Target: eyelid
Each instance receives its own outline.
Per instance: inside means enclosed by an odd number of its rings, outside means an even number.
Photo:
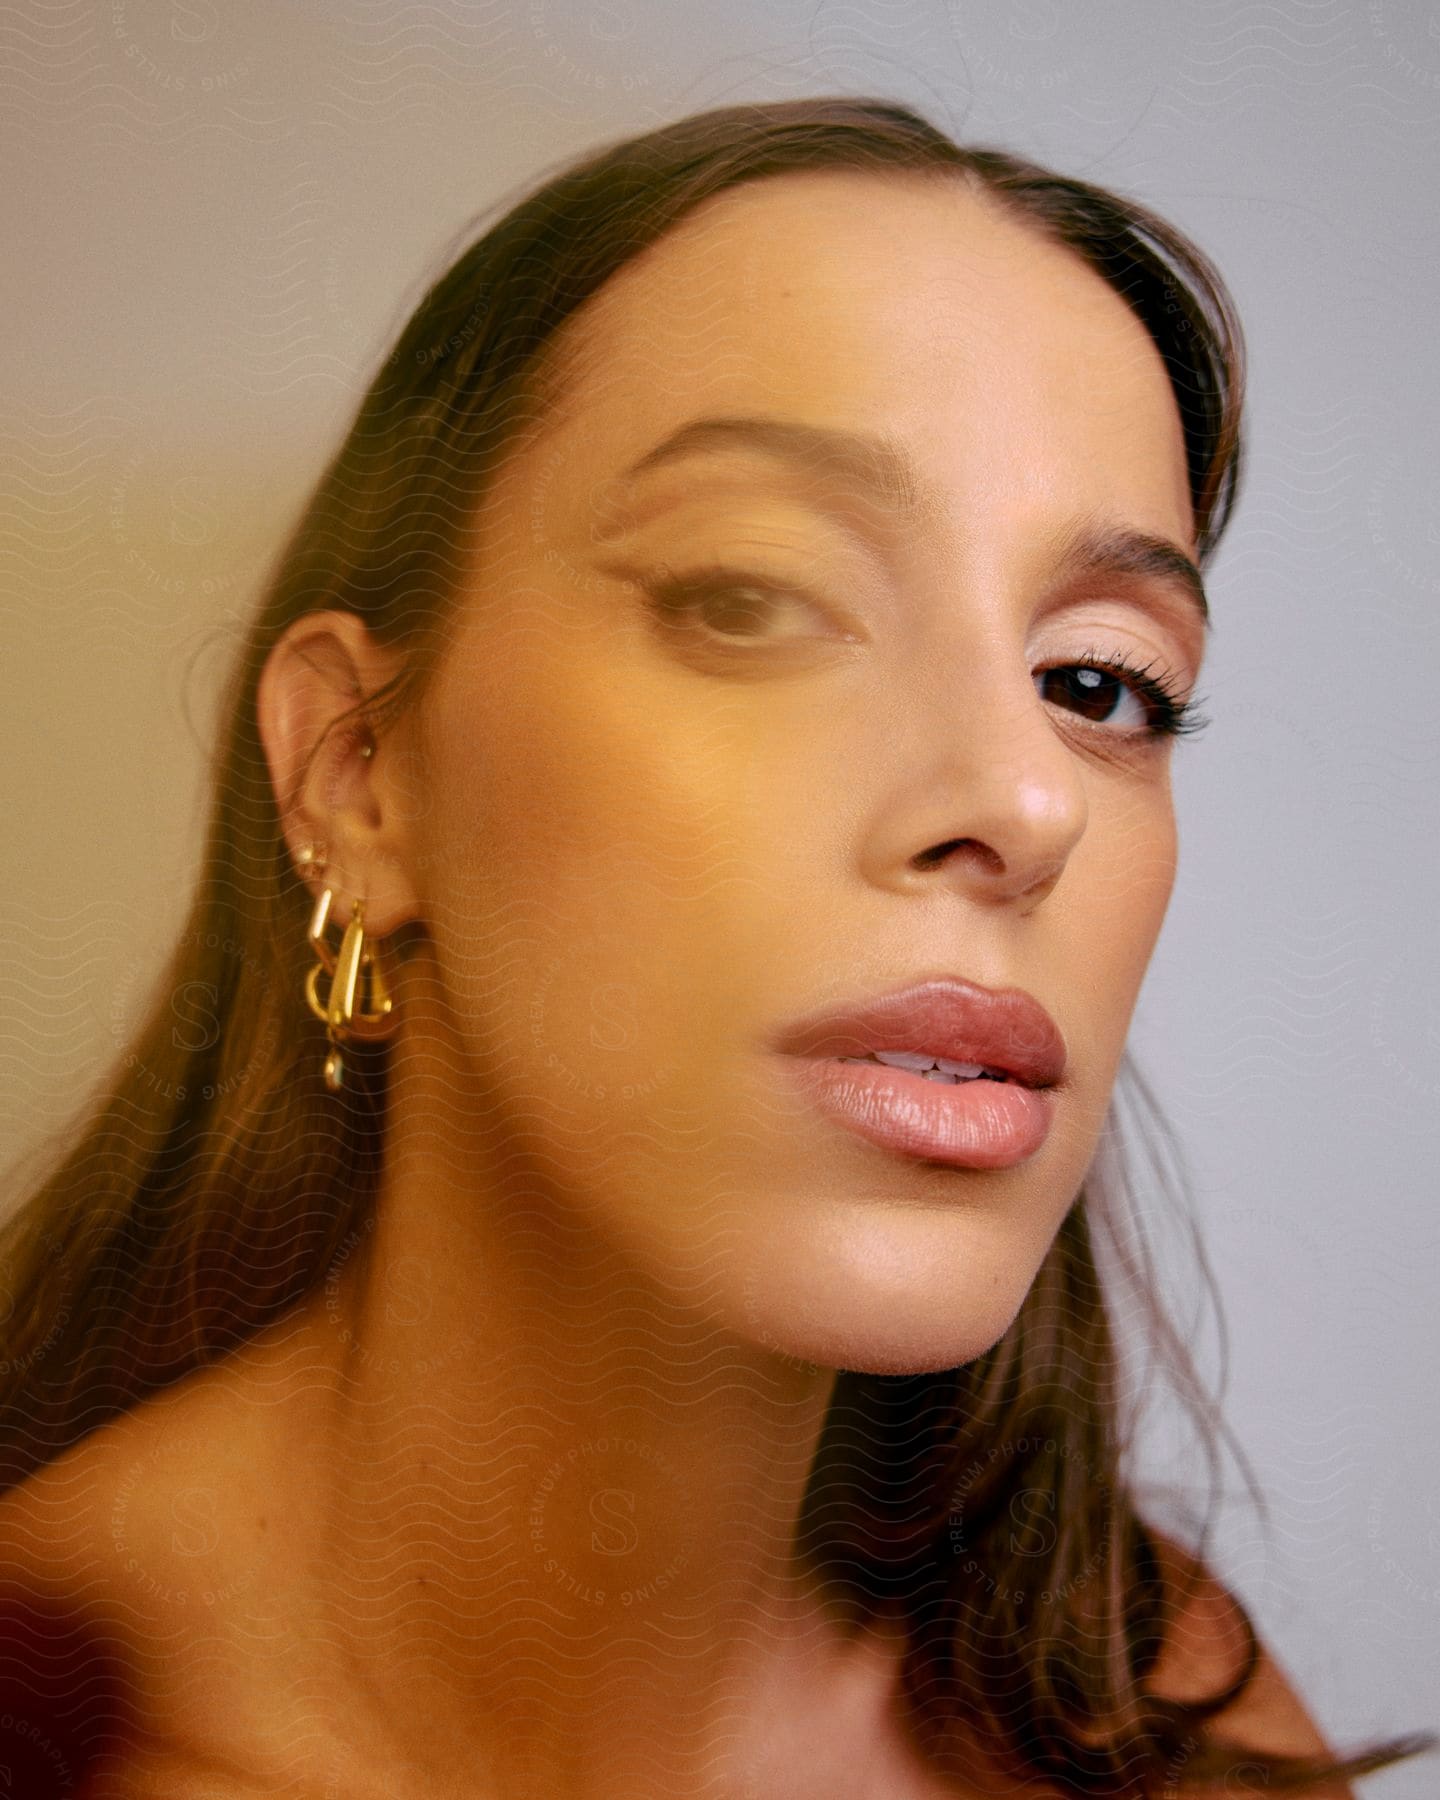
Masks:
[[[694,563],[675,565],[665,561],[629,571],[629,578],[643,591],[650,611],[664,618],[667,591],[689,591],[700,599],[707,593],[722,593],[747,589],[799,602],[833,628],[826,634],[832,641],[861,642],[863,633],[851,628],[859,622],[849,613],[824,596],[809,582],[736,562],[699,557]],[[718,645],[725,645],[724,633],[716,633],[711,640]],[[777,637],[770,647],[779,649],[786,640]],[[683,609],[677,604],[671,610],[677,618]],[[736,640],[736,647],[743,647],[743,640]]]
[[[1207,642],[1190,616],[1163,592],[1121,582],[1095,586],[1052,599],[1037,618],[1036,627],[1068,623],[1071,614],[1087,613],[1083,629],[1134,632],[1135,624],[1113,623],[1103,616],[1098,622],[1088,617],[1088,609],[1099,607],[1129,614],[1148,627],[1148,650],[1164,657],[1175,675],[1191,685],[1198,679]]]

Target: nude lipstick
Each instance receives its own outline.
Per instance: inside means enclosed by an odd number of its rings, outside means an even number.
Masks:
[[[1053,1019],[1033,997],[1018,988],[993,989],[943,973],[862,1001],[841,1004],[782,1027],[773,1040],[796,1087],[826,1118],[881,1148],[956,1167],[1004,1168],[1026,1160],[1040,1149],[1052,1125],[1067,1059],[1065,1041]]]

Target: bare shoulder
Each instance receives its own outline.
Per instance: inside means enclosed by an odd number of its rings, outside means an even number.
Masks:
[[[275,1377],[263,1351],[219,1361],[108,1420],[0,1497],[0,1578],[17,1571],[46,1585],[88,1590],[95,1601],[120,1600],[131,1611],[148,1612],[147,1597],[170,1607],[209,1591],[200,1576],[217,1568],[209,1553],[255,1495],[277,1491],[275,1477],[286,1461],[285,1380]],[[162,1579],[188,1567],[195,1581]]]
[[[1235,1679],[1248,1656],[1248,1641],[1234,1597],[1180,1545],[1152,1530],[1151,1534],[1167,1581],[1174,1584],[1181,1598],[1172,1631],[1148,1682],[1154,1692],[1176,1700],[1200,1699],[1223,1689]],[[1262,1640],[1254,1673],[1239,1693],[1213,1716],[1208,1732],[1213,1740],[1235,1749],[1237,1774],[1242,1770],[1247,1754],[1331,1757],[1333,1751],[1272,1651]],[[1357,1800],[1352,1787],[1343,1780],[1310,1790],[1313,1800]]]
[[[128,1604],[123,1562],[107,1545],[107,1520],[114,1520],[117,1477],[139,1444],[127,1419],[95,1433],[0,1496],[0,1758],[10,1772],[11,1791],[46,1800],[87,1792],[97,1766],[133,1736],[139,1714],[136,1686],[137,1635],[151,1619]]]
[[[260,1667],[236,1651],[244,1620],[271,1587],[286,1534],[284,1469],[293,1436],[279,1403],[294,1384],[274,1377],[275,1363],[242,1358],[202,1371],[104,1424],[0,1497],[0,1764],[25,1771],[10,1790],[36,1800],[101,1793],[94,1781],[120,1757],[128,1769],[137,1748],[167,1764],[166,1793],[187,1792],[167,1746],[182,1745],[192,1763],[201,1744],[249,1709]],[[147,1791],[114,1784],[107,1776],[105,1795]]]

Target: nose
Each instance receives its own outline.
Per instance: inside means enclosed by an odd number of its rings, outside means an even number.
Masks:
[[[1055,727],[1021,653],[996,647],[978,655],[972,640],[962,655],[932,657],[896,712],[903,723],[888,734],[890,765],[896,772],[868,840],[869,877],[878,883],[908,893],[946,882],[980,904],[1040,904],[1058,882],[1088,822],[1088,800],[1079,756]]]

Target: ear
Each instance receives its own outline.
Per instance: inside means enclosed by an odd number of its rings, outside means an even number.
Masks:
[[[380,645],[357,615],[336,609],[306,614],[285,630],[268,655],[257,688],[257,721],[283,829],[292,857],[307,843],[324,846],[324,882],[335,890],[337,916],[344,916],[353,898],[364,902],[367,931],[383,936],[419,914],[408,829],[414,797],[396,775],[396,765],[406,759],[389,732],[381,741],[356,703],[389,682],[403,668],[403,653]]]

